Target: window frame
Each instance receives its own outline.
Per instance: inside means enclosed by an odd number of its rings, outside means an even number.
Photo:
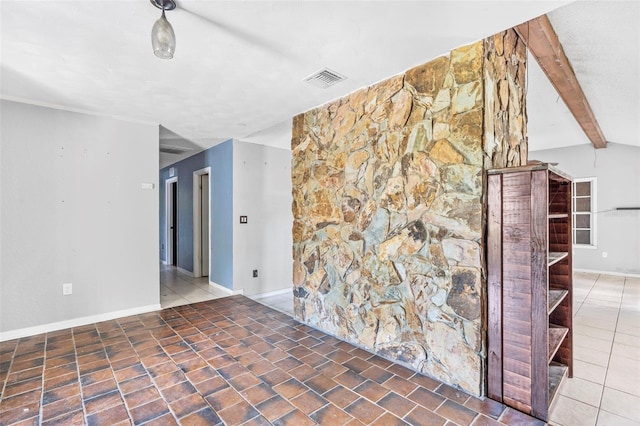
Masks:
[[[572,233],[573,247],[575,248],[592,249],[597,249],[597,222],[596,217],[597,207],[597,177],[586,177],[584,178],[574,178],[572,184],[572,206],[571,210],[572,218]],[[589,213],[590,219],[590,228],[576,228],[576,213],[581,213],[575,211],[576,199],[587,197],[585,196],[576,196],[576,183],[581,183],[583,182],[590,182],[590,209]],[[575,236],[577,230],[588,230],[590,231],[590,244],[577,244]]]

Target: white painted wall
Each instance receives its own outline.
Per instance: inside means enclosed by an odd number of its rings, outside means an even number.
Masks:
[[[83,318],[159,308],[158,221],[158,127],[1,100],[2,105],[0,175],[0,336],[6,336],[23,329],[79,320]],[[62,296],[62,283],[73,283],[73,295]],[[141,183],[154,183],[154,189],[141,189]]]
[[[616,207],[640,207],[640,147],[610,143],[606,149],[595,150],[591,144],[554,149],[529,152],[529,159],[558,163],[558,167],[575,178],[597,177],[597,212],[596,216],[597,226],[597,249],[574,248],[573,268],[620,273],[640,274],[640,210],[628,211],[616,211]],[[602,252],[607,252],[607,258],[602,258]]]
[[[276,148],[233,140],[233,186],[234,200],[233,205],[234,217],[233,228],[234,290],[243,289],[246,295],[260,294],[292,287],[292,229],[293,219],[291,207],[292,202],[291,181],[291,150]],[[239,218],[242,214],[248,216],[248,224],[239,224]],[[252,278],[253,269],[258,269],[258,278]]]

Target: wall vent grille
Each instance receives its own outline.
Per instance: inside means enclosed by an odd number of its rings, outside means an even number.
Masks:
[[[324,89],[329,87],[341,81],[346,79],[346,77],[338,73],[327,68],[326,68],[305,78],[304,81],[314,86],[319,87]]]

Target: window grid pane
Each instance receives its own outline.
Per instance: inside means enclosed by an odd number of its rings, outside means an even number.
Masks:
[[[586,181],[582,182],[576,182],[575,185],[575,190],[574,192],[576,196],[587,196],[591,195],[591,182],[589,181]]]
[[[575,235],[575,242],[576,244],[589,245],[591,244],[591,234],[590,230],[576,230]]]
[[[595,242],[593,228],[594,225],[593,218],[595,200],[591,200],[594,194],[594,187],[595,179],[590,179],[578,181],[573,183],[573,225],[573,241],[574,245],[588,245],[593,246]]]
[[[578,212],[590,212],[591,210],[591,198],[589,197],[582,197],[580,198],[576,198],[574,205],[575,205],[575,211]]]
[[[575,214],[574,217],[574,228],[589,229],[591,228],[591,215],[589,214]]]

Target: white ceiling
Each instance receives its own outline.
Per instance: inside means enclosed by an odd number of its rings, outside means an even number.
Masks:
[[[161,125],[162,144],[182,146],[186,138],[193,152],[230,138],[288,148],[290,141],[290,117],[427,61],[461,45],[475,41],[562,6],[550,15],[608,140],[638,145],[639,98],[638,67],[638,3],[545,1],[224,1],[178,0],[178,9],[166,13],[177,35],[176,57],[168,62],[152,56],[150,30],[160,12],[146,0],[76,1],[0,0],[0,96],[7,99]],[[551,88],[539,70],[532,66],[529,72],[529,132],[531,149],[587,142]],[[305,84],[302,79],[326,66],[347,76],[347,80],[325,90]],[[178,156],[164,156],[165,163]]]
[[[548,14],[553,26],[605,137],[608,142],[640,146],[640,1],[602,1],[579,1],[557,9]],[[530,151],[590,143],[535,61],[530,57],[528,94],[528,128]]]

